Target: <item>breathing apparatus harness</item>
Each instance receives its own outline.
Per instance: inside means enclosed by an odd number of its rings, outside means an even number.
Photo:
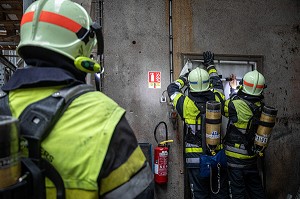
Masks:
[[[197,145],[202,147],[203,150],[206,154],[206,139],[204,135],[205,135],[205,125],[207,118],[205,117],[206,111],[206,101],[210,101],[209,100],[206,96],[204,101],[204,99],[197,101],[192,99],[192,95],[188,97],[192,100],[200,112],[199,113],[196,117],[195,122],[195,134],[192,133],[192,129],[186,125],[187,127],[187,132],[186,136],[189,140],[188,141],[192,140],[191,144],[197,144]],[[222,102],[222,100],[221,95],[217,92],[213,92],[214,96],[217,95],[220,101]],[[201,118],[201,128],[199,131],[198,126],[199,126],[198,123],[199,118]],[[184,140],[187,141],[187,139]],[[201,141],[196,141],[199,140]]]
[[[242,140],[229,137],[230,142],[237,142],[239,145],[241,140],[243,145],[244,143],[245,148],[250,156],[253,156],[255,153],[253,149],[255,134],[257,131],[258,127],[260,123],[260,117],[262,112],[262,108],[264,105],[262,101],[260,102],[262,106],[258,106],[243,98],[237,95],[234,95],[231,100],[241,100],[247,104],[250,109],[252,113],[252,115],[247,124],[247,126],[245,134],[244,134],[238,130],[238,128],[233,125],[230,120],[228,121],[227,128],[227,132],[230,132],[234,134],[238,133],[237,137],[241,137]],[[227,133],[225,137],[229,136]]]
[[[28,147],[28,157],[21,158],[22,169],[21,176],[16,184],[0,190],[0,198],[11,199],[16,199],[21,197],[25,199],[29,198],[32,199],[42,199],[46,198],[45,191],[45,177],[48,177],[55,185],[57,192],[57,199],[65,199],[65,189],[63,181],[56,169],[47,161],[41,157],[41,143],[49,134],[55,124],[63,114],[73,100],[83,94],[94,90],[93,86],[85,84],[80,84],[78,85],[70,85],[37,102],[33,103],[26,107],[19,117],[20,132],[21,138],[25,140],[20,143]],[[2,114],[8,115],[12,115],[8,103],[8,95],[1,90],[0,105],[0,110]]]
[[[221,188],[221,167],[226,167],[226,161],[224,161],[225,155],[224,151],[216,152],[210,148],[211,147],[207,144],[206,137],[206,123],[208,122],[212,124],[218,123],[221,121],[217,120],[213,121],[213,120],[207,118],[206,115],[207,108],[206,105],[206,101],[210,101],[207,99],[200,101],[193,101],[196,106],[200,112],[196,117],[195,124],[195,134],[192,133],[192,129],[185,124],[187,127],[187,132],[184,140],[192,143],[202,147],[203,153],[200,157],[200,175],[204,177],[209,177],[210,185],[210,189],[213,194],[218,194]],[[213,167],[217,170],[216,178],[217,176],[217,190],[213,190]],[[198,121],[201,117],[201,130],[198,129]],[[214,92],[214,97],[216,93],[221,102],[222,100],[221,95],[217,92]]]
[[[206,122],[213,122],[210,124],[215,124],[216,121],[211,120],[206,117],[206,102],[210,99],[203,99],[199,101],[194,100],[189,96],[190,98],[198,109],[200,113],[196,116],[195,125],[195,134],[193,134],[191,127],[184,122],[184,137],[185,141],[202,147],[203,155],[200,155],[199,160],[200,158],[200,175],[204,177],[209,177],[210,181],[210,189],[213,194],[218,194],[221,188],[221,167],[225,165],[226,161],[224,163],[224,158],[226,158],[224,150],[220,153],[216,153],[207,145],[206,140]],[[212,178],[213,174],[213,167],[217,169],[217,183],[218,183],[216,192],[213,189],[213,184],[212,186],[213,180]],[[214,98],[210,100],[215,100],[216,94],[222,104],[222,99],[221,95],[217,92],[213,92]],[[187,82],[186,85],[187,86],[183,93],[189,92],[189,82]],[[201,128],[199,131],[198,122],[199,118],[201,118]],[[209,83],[209,88],[211,88],[211,83]],[[209,153],[209,155],[205,154]]]

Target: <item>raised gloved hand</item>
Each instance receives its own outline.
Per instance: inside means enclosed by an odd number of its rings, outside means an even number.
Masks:
[[[214,54],[212,52],[208,51],[204,52],[203,51],[203,56],[204,60],[203,65],[207,67],[211,65],[214,65]]]

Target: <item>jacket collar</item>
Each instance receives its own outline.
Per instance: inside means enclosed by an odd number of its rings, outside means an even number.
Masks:
[[[2,85],[2,90],[6,92],[11,90],[20,89],[18,88],[40,87],[51,86],[67,84],[74,83],[85,83],[77,79],[70,73],[63,69],[54,67],[27,67],[29,68],[17,69],[15,72],[9,80],[3,87]]]

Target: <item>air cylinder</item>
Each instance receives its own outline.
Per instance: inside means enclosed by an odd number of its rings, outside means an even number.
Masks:
[[[21,174],[20,152],[19,135],[19,128],[17,119],[9,116],[0,115],[0,189],[13,185],[17,182]]]
[[[214,152],[216,148],[220,143],[221,135],[221,123],[222,119],[221,110],[221,103],[216,101],[208,101],[206,104],[206,144],[208,148],[213,155],[216,153]]]
[[[262,115],[261,113],[260,121],[255,137],[255,142],[254,140],[255,148],[256,152],[262,152],[267,146],[273,127],[274,127],[277,114],[277,110],[275,108],[268,106],[264,106],[262,110]]]

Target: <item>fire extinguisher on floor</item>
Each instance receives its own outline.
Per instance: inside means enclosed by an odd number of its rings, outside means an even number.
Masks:
[[[158,145],[154,150],[154,179],[156,183],[161,184],[166,184],[168,181],[168,163],[169,147],[168,143],[173,142],[173,140],[168,140],[168,132],[166,123],[162,121],[155,127],[154,134],[155,139]],[[156,135],[157,129],[161,124],[164,124],[165,128],[165,132],[166,138],[164,141],[158,142]]]

